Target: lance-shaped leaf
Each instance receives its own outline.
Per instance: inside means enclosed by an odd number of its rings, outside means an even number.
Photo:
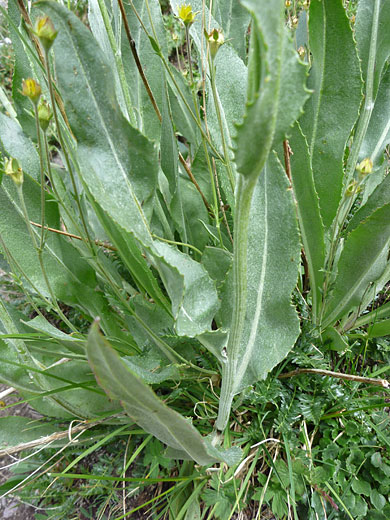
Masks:
[[[390,239],[390,204],[387,204],[376,211],[351,232],[346,241],[338,263],[338,271],[331,295],[326,307],[323,323],[323,327],[334,323],[354,308],[360,305],[362,299],[370,284],[379,279],[387,265],[387,255]]]
[[[285,46],[293,46],[285,34],[284,19],[284,3],[280,0],[272,3],[265,1],[245,0],[244,4],[253,15],[248,72],[248,88],[246,114],[237,131],[235,157],[238,173],[234,227],[235,234],[233,268],[233,308],[226,362],[223,366],[222,388],[217,428],[223,430],[228,420],[233,396],[244,386],[262,377],[285,356],[295,340],[297,321],[293,309],[285,309],[287,322],[291,325],[291,334],[284,335],[286,331],[282,330],[279,348],[270,336],[267,351],[266,324],[271,315],[263,297],[269,296],[265,286],[273,276],[269,270],[270,262],[278,262],[278,257],[273,258],[269,238],[272,232],[262,220],[265,216],[257,206],[253,195],[258,186],[258,180],[276,136],[282,137],[297,116],[308,94],[304,88],[305,67]],[[271,205],[282,207],[288,216],[285,225],[285,229],[296,226],[291,195],[280,190],[280,171],[284,175],[276,158],[272,157],[267,167],[276,172],[274,178],[261,181],[263,189],[270,190],[265,211],[271,211]],[[281,105],[287,98],[281,95],[282,79],[287,70],[291,71],[295,86],[289,85],[295,97],[290,117],[279,117],[282,112],[291,110],[288,104],[284,109]],[[290,266],[295,271],[294,280],[296,280],[298,258],[291,254],[288,264],[286,284],[279,294],[277,288],[275,292],[280,299],[289,298],[292,290]],[[286,243],[286,251],[298,244],[296,228]],[[263,248],[259,254],[252,254],[257,242]],[[250,214],[260,211],[257,221],[251,221]],[[251,233],[257,230],[259,234],[256,240]],[[278,329],[275,321],[269,327]],[[285,258],[281,252],[279,259]],[[274,218],[270,225],[276,224]]]
[[[314,320],[315,322],[321,299],[321,291],[323,283],[323,270],[325,258],[324,230],[319,208],[318,197],[314,184],[313,175],[307,142],[301,131],[300,127],[296,123],[289,141],[292,149],[291,164],[291,177],[294,194],[297,204],[297,210],[301,236],[308,265],[313,303],[312,303]]]
[[[288,190],[288,181],[284,171],[276,156],[271,155],[260,177],[253,196],[249,222],[248,245],[247,298],[245,323],[237,358],[227,361],[235,366],[235,383],[232,391],[234,395],[247,386],[263,378],[285,357],[296,341],[300,328],[297,313],[291,302],[291,294],[296,284],[298,267],[300,260],[300,247],[294,207],[291,190]]]
[[[390,37],[388,28],[390,23],[390,3],[386,0],[359,0],[355,24],[355,34],[359,57],[362,63],[362,70],[363,78],[366,82],[369,74],[370,60],[373,60],[373,100],[376,97],[381,80],[381,76],[386,62],[390,54]]]
[[[294,344],[299,333],[299,321],[296,311],[291,303],[291,293],[296,283],[300,256],[300,247],[294,206],[286,175],[276,156],[271,155],[259,179],[253,196],[249,220],[247,255],[245,315],[242,325],[237,325],[234,308],[226,359],[223,368],[221,411],[229,407],[233,396],[247,386],[265,377],[287,354]],[[225,418],[222,413],[216,427],[223,430]],[[235,302],[237,288],[232,284],[233,294],[227,296]],[[240,326],[239,334],[235,331]]]
[[[310,150],[316,190],[318,194],[322,219],[326,229],[330,226],[336,214],[341,196],[343,181],[343,158],[346,144],[357,118],[361,99],[361,77],[359,63],[350,25],[341,1],[329,0],[313,0],[310,5],[309,23],[310,51],[312,55],[312,64],[308,85],[314,92],[305,106],[305,113],[300,122],[303,132],[307,138]]]
[[[204,441],[199,433],[188,420],[164,404],[148,386],[123,362],[119,356],[99,332],[97,323],[93,324],[89,335],[87,349],[89,362],[94,372],[98,382],[111,398],[120,400],[124,409],[133,420],[146,431],[152,434],[172,448],[185,453],[199,464],[206,465],[213,464],[217,460],[208,454]]]
[[[81,167],[82,178],[90,194],[109,217],[120,227],[134,236],[167,283],[166,288],[171,298],[177,317],[187,315],[190,309],[200,311],[187,317],[188,330],[184,326],[184,317],[177,326],[181,334],[193,335],[209,330],[216,310],[217,294],[212,282],[199,285],[199,298],[205,304],[202,309],[195,305],[195,285],[192,280],[192,270],[197,271],[204,282],[206,273],[202,267],[188,256],[184,259],[176,248],[160,247],[159,243],[153,241],[149,226],[149,218],[152,211],[158,171],[158,157],[155,145],[129,124],[122,114],[115,97],[115,91],[110,64],[91,34],[75,15],[58,4],[44,1],[39,3],[52,18],[59,32],[53,47],[55,55],[57,78],[71,127],[77,140],[77,158]],[[191,286],[188,296],[185,290]],[[178,288],[184,289],[179,293]]]
[[[370,338],[372,338],[386,336],[390,335],[390,320],[388,319],[373,324],[368,330],[368,334]]]

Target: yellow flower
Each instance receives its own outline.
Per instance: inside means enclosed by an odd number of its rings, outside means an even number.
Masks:
[[[18,162],[17,159],[13,158],[9,158],[6,160],[5,169],[5,174],[10,176],[14,182],[17,186],[21,186],[23,183],[23,171]]]
[[[41,88],[39,84],[33,79],[32,78],[28,78],[22,81],[22,94],[30,99],[35,106],[38,102],[41,95]]]
[[[33,32],[39,39],[46,52],[49,51],[58,33],[55,28],[51,20],[48,16],[41,16],[37,18],[35,23]]]
[[[178,15],[181,20],[184,24],[186,26],[190,26],[194,21],[197,13],[193,13],[191,5],[183,4],[179,7],[178,14]]]

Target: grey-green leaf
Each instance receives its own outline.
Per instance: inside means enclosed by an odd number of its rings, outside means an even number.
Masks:
[[[298,315],[291,302],[291,294],[295,286],[300,258],[300,246],[292,194],[288,187],[288,181],[284,171],[276,156],[272,154],[258,181],[252,201],[250,217],[248,242],[247,307],[244,329],[242,334],[238,358],[226,361],[235,364],[235,385],[233,391],[234,395],[247,386],[263,378],[285,357],[296,341],[300,330]]]
[[[94,323],[89,334],[87,351],[89,362],[99,383],[111,398],[120,400],[125,410],[132,419],[147,432],[151,433],[164,443],[176,450],[183,451],[199,464],[206,465],[213,464],[217,460],[208,454],[202,438],[198,431],[193,427],[189,421],[163,403],[147,385],[133,373],[99,332],[97,323]]]

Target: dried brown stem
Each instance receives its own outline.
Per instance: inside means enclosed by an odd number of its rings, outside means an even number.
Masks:
[[[327,376],[345,380],[349,380],[352,381],[380,386],[384,388],[390,388],[390,383],[385,379],[379,379],[348,374],[339,373],[327,370],[317,369],[301,368],[303,369],[297,369],[293,371],[279,375],[278,378],[281,379],[287,378],[303,374],[308,373]]]
[[[82,237],[68,232],[49,227],[45,226],[44,229],[48,231],[63,235],[74,239],[81,240],[82,242],[83,238]],[[95,244],[97,245],[113,251],[117,251],[117,248],[105,242],[97,240],[94,240]],[[36,227],[41,228],[43,228],[41,224],[30,221],[30,224]]]

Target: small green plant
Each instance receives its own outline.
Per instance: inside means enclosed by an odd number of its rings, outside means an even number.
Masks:
[[[354,363],[349,353],[358,343],[365,357],[369,343],[390,333],[390,306],[385,303],[367,311],[390,280],[390,183],[384,151],[390,141],[388,103],[390,39],[386,29],[390,16],[389,2],[362,0],[357,4],[331,0],[304,2],[253,0],[212,2],[212,10],[199,0],[186,4],[171,0],[170,7],[186,38],[176,68],[170,60],[171,49],[158,0],[142,0],[110,7],[101,0],[88,1],[88,28],[65,6],[46,0],[38,2],[30,14],[21,2],[10,1],[5,15],[16,54],[13,81],[14,118],[0,113],[0,144],[4,174],[0,189],[0,248],[12,274],[36,312],[33,320],[0,301],[0,346],[4,362],[0,378],[20,391],[44,416],[112,425],[112,433],[139,428],[167,445],[166,459],[190,460],[203,467],[224,463],[233,468],[248,454],[246,445],[229,431],[240,405],[261,403],[260,431],[267,415],[266,406],[283,387],[283,379],[310,373],[388,389],[387,380],[334,369],[332,355],[335,351],[344,368]],[[317,431],[297,441],[289,439],[287,429],[298,409],[318,426],[330,402],[321,393],[296,397],[286,390],[278,414],[271,414],[285,449],[286,461],[265,451],[270,474],[260,476],[256,500],[269,504],[280,519],[294,509],[310,488],[316,491],[324,508],[338,500],[345,510],[365,510],[359,495],[368,496],[378,511],[385,492],[359,476],[369,474],[373,458],[383,470],[370,448],[357,463],[340,454],[345,472],[349,472],[348,492],[340,494],[343,483],[326,470],[326,447],[316,442],[321,468],[296,455],[302,441],[310,453]],[[234,470],[228,486],[220,490],[217,477],[205,491],[205,472],[194,489],[217,518],[229,518],[227,510],[241,507],[243,490],[237,493]],[[64,308],[64,304],[79,311],[91,326],[88,335]],[[63,322],[61,330],[44,317],[42,304]],[[354,440],[360,429],[353,421],[344,434]],[[326,367],[316,359],[316,351],[330,352]],[[194,495],[190,494],[180,507],[196,508]],[[282,372],[289,362],[295,370]]]

